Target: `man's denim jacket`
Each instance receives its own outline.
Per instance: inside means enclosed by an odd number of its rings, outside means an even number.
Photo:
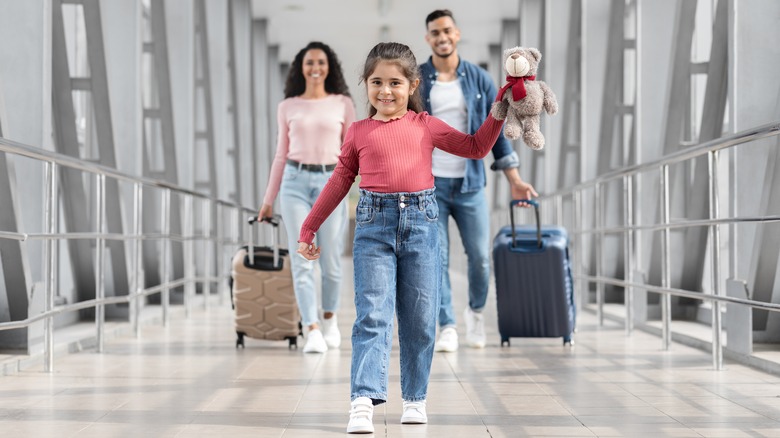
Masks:
[[[497,90],[493,81],[485,70],[460,58],[457,73],[467,106],[467,119],[469,134],[474,134],[488,116],[493,102],[496,96]],[[519,158],[509,142],[504,136],[502,132],[492,149],[494,162],[491,166],[491,170],[500,170],[519,167]],[[482,160],[469,159],[467,163],[466,174],[460,191],[464,193],[477,191],[486,185],[486,179],[484,167]],[[428,61],[420,66],[421,76],[421,90],[424,107],[427,112],[431,114],[430,92],[438,74],[429,56]]]

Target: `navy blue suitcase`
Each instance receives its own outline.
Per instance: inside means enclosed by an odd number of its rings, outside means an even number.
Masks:
[[[493,243],[493,254],[496,288],[499,332],[502,345],[510,345],[510,337],[562,337],[564,343],[573,344],[572,336],[575,326],[576,313],[573,294],[573,284],[568,249],[568,235],[565,228],[556,226],[541,226],[539,220],[538,202],[531,200],[513,200],[510,204],[511,225],[502,228],[495,237]],[[536,225],[515,225],[514,207],[521,202],[533,205],[536,217]]]

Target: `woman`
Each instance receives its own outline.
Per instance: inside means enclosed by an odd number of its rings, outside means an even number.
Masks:
[[[280,197],[280,210],[287,232],[289,248],[298,248],[297,239],[301,226],[335,167],[347,129],[355,118],[354,104],[349,94],[337,56],[329,46],[320,42],[312,42],[298,52],[290,68],[285,87],[285,98],[278,106],[278,137],[277,148],[259,218],[273,215],[273,203],[278,193]],[[298,256],[290,257],[295,294],[304,326],[308,328],[303,353],[324,353],[329,348],[338,348],[341,342],[336,313],[338,309],[341,278],[340,258],[343,246],[347,212],[345,203],[341,203],[331,217],[324,223],[317,236],[319,245],[325,245],[333,248],[326,257],[320,258],[322,277],[321,283],[322,321],[319,316],[313,264]]]

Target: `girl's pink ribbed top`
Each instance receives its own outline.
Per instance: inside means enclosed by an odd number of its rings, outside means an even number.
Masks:
[[[426,113],[417,113],[410,110],[400,118],[385,122],[369,118],[353,123],[347,133],[336,168],[311,210],[300,231],[299,242],[312,243],[316,231],[347,194],[357,175],[361,175],[360,189],[382,193],[417,192],[434,187],[434,178],[431,171],[433,147],[464,157],[479,159],[487,155],[498,138],[503,123],[489,116],[474,135],[465,134],[451,127],[441,120]]]

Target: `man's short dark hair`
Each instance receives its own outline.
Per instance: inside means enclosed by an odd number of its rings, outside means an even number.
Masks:
[[[455,24],[455,20],[451,11],[447,9],[440,9],[434,11],[429,14],[426,18],[425,24],[427,29],[428,22],[429,23],[442,17],[450,17]]]

